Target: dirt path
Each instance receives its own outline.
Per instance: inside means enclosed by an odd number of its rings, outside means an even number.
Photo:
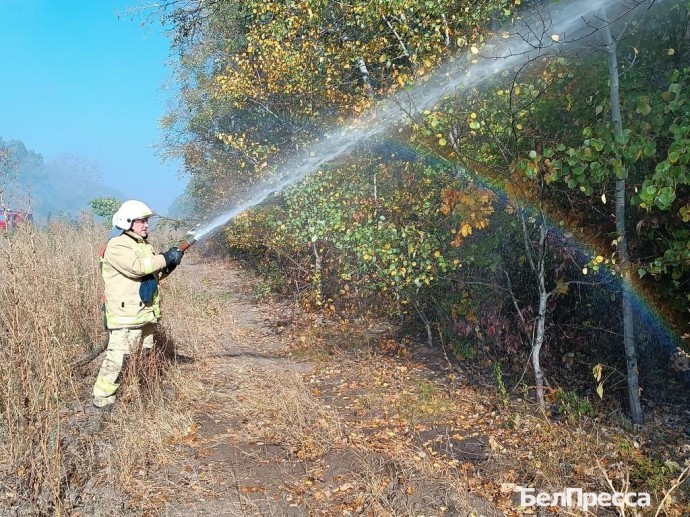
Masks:
[[[287,301],[256,302],[252,275],[226,263],[206,263],[187,260],[181,269],[189,278],[204,285],[222,313],[225,324],[203,352],[205,359],[200,362],[205,399],[196,410],[193,427],[174,447],[174,461],[152,474],[162,486],[172,487],[165,503],[165,516],[306,515],[503,515],[484,500],[469,494],[457,468],[463,459],[482,460],[486,453],[486,441],[448,436],[448,428],[429,426],[427,415],[437,411],[431,370],[392,357],[372,356],[370,351],[354,348],[348,353],[335,353],[328,340],[376,339],[363,329],[354,336],[332,324],[310,322],[308,316],[295,314]],[[429,407],[405,406],[405,394],[427,385]]]

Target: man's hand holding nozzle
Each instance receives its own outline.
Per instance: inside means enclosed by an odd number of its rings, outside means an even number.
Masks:
[[[176,266],[180,264],[184,255],[183,251],[181,251],[176,245],[167,251],[163,253],[164,259],[165,257],[167,267]]]

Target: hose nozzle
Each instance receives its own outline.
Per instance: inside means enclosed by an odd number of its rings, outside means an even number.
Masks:
[[[183,242],[178,246],[178,249],[183,252],[184,252],[196,242],[197,240],[192,232],[190,232]]]

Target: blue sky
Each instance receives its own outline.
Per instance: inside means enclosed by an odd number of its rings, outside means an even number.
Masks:
[[[0,0],[0,78],[0,136],[5,140],[21,140],[30,149],[42,154],[46,162],[63,154],[75,154],[99,163],[103,174],[103,182],[120,190],[129,198],[138,198],[150,204],[159,213],[165,214],[173,201],[184,189],[186,178],[180,178],[178,162],[162,161],[153,147],[163,140],[159,122],[173,96],[173,91],[166,91],[164,86],[172,80],[169,45],[159,21],[142,27],[141,16],[126,10],[144,3],[133,0]]]

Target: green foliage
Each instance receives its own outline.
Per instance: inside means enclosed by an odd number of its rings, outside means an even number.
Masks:
[[[504,383],[503,378],[503,374],[502,369],[500,363],[496,362],[493,368],[494,376],[496,379],[500,395],[501,395],[501,400],[504,406],[507,406],[509,402],[509,395]]]
[[[636,446],[626,439],[620,438],[618,444],[618,449],[622,457],[630,467],[630,481],[631,485],[640,491],[659,492],[663,491],[667,477],[669,473],[669,467],[659,460],[647,457],[640,451],[639,446]]]
[[[644,457],[637,457],[634,462],[630,471],[631,484],[642,487],[653,493],[659,493],[663,491],[666,483],[669,469],[662,461]]]
[[[327,274],[338,273],[329,295],[336,285],[346,290],[359,285],[371,293],[378,293],[389,299],[399,313],[407,313],[410,301],[436,284],[440,278],[457,270],[460,265],[457,249],[452,243],[454,234],[464,225],[471,230],[476,220],[464,220],[460,206],[448,207],[440,193],[462,186],[452,171],[407,163],[368,165],[362,162],[337,168],[325,168],[284,193],[279,204],[268,206],[234,222],[226,232],[231,246],[246,249],[259,241],[270,250],[299,254],[311,263],[308,276],[317,275],[314,250],[322,258]],[[467,183],[463,189],[480,193],[479,189]],[[256,238],[258,231],[262,236],[262,241]],[[487,205],[490,199],[484,194]]]
[[[121,203],[114,197],[98,197],[89,201],[89,204],[94,214],[104,218],[108,221],[110,221],[115,213],[118,209]]]
[[[271,285],[265,281],[261,281],[255,286],[254,291],[254,296],[258,303],[262,303],[272,292]]]
[[[681,71],[675,70],[669,75],[666,90],[653,96],[646,94],[625,96],[626,128],[622,137],[615,137],[607,123],[585,127],[582,133],[584,139],[577,145],[555,144],[539,153],[533,150],[518,164],[528,178],[534,178],[541,174],[548,183],[561,182],[589,197],[596,195],[606,204],[606,185],[618,179],[627,179],[639,185],[630,200],[659,221],[659,212],[675,210],[675,217],[662,217],[664,225],[655,224],[648,235],[654,243],[666,242],[664,248],[659,249],[659,255],[640,269],[640,275],[671,273],[673,280],[678,280],[690,267],[690,234],[683,224],[690,220],[690,205],[678,199],[678,192],[687,192],[690,180],[687,168],[690,157],[690,99],[687,86],[688,69]]]
[[[448,56],[482,38],[483,26],[488,21],[509,16],[513,5],[509,0],[482,0],[473,4],[471,9],[459,9],[456,1],[394,0],[373,3],[363,0],[345,3],[304,0],[285,2],[275,0],[214,2],[202,0],[167,11],[161,7],[160,14],[172,27],[175,42],[182,56],[177,72],[181,87],[179,107],[164,118],[168,153],[183,158],[186,170],[198,180],[191,184],[200,206],[213,208],[218,205],[227,205],[247,192],[258,181],[266,177],[283,158],[321,135],[325,129],[363,113],[374,105],[376,101],[428,74]]]
[[[436,385],[428,381],[422,381],[419,386],[419,394],[420,400],[427,402],[433,399],[437,394],[439,390]]]
[[[624,134],[615,139],[610,119],[608,72],[604,55],[595,52],[572,59],[567,52],[541,56],[520,68],[493,75],[479,86],[439,101],[398,134],[414,147],[414,164],[387,150],[324,166],[303,182],[234,220],[223,233],[228,246],[271,272],[259,287],[261,297],[274,289],[290,289],[309,305],[334,310],[355,305],[410,319],[419,318],[457,357],[470,358],[489,351],[518,361],[533,333],[536,292],[534,257],[544,256],[549,319],[547,341],[556,346],[544,347],[545,361],[562,365],[560,358],[572,348],[595,342],[603,347],[616,339],[594,329],[599,326],[615,331],[618,320],[597,308],[597,299],[610,299],[591,287],[567,284],[582,272],[616,267],[618,254],[613,213],[616,180],[626,178],[627,230],[632,266],[684,315],[690,254],[688,162],[688,54],[683,17],[671,13],[687,6],[672,0],[672,8],[649,11],[635,29],[645,47],[633,48],[627,38],[618,42]],[[488,0],[460,13],[457,2],[404,0],[342,4],[312,0],[208,3],[199,45],[189,40],[179,70],[183,83],[180,108],[166,120],[171,150],[184,158],[195,212],[213,214],[240,199],[296,149],[302,150],[326,130],[366,113],[376,102],[426,76],[455,51],[483,43],[491,16],[509,3]],[[588,414],[587,403],[564,391],[559,404],[566,414]],[[499,201],[475,176],[507,194]],[[575,249],[577,240],[594,249],[586,258]],[[541,229],[547,229],[543,250],[537,250]],[[388,143],[370,142],[386,149]]]
[[[588,399],[579,397],[574,391],[565,391],[559,387],[556,391],[556,398],[558,406],[558,410],[559,414],[566,416],[570,421],[582,416],[593,417],[594,415],[594,411],[592,406]]]

